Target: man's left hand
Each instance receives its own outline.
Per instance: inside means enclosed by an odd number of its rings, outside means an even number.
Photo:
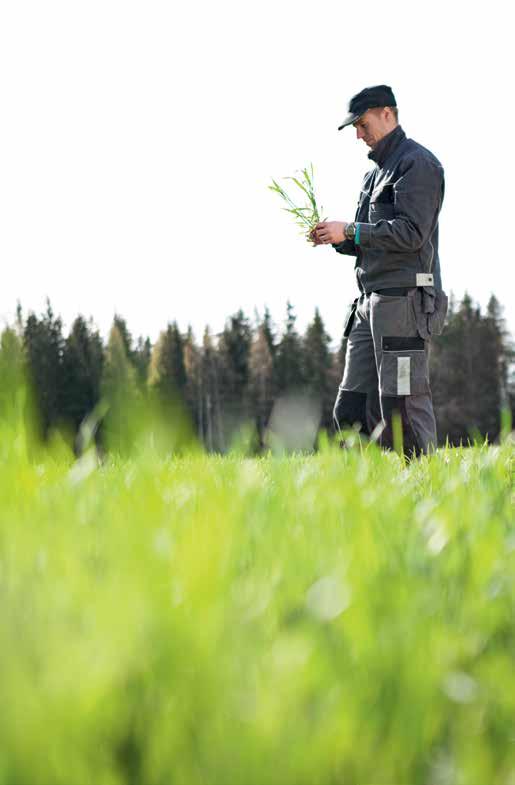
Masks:
[[[321,222],[316,225],[315,230],[316,236],[320,243],[327,244],[335,244],[343,242],[345,239],[344,231],[346,224],[345,222],[331,221],[324,222]]]

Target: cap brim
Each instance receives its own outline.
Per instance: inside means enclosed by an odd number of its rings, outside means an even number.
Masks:
[[[338,130],[342,130],[345,127],[355,122],[361,117],[364,112],[363,113],[357,114],[349,114],[347,117],[343,122],[338,128]]]

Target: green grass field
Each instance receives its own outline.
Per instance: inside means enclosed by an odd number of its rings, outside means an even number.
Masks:
[[[98,467],[91,452],[77,462],[62,443],[28,460],[22,436],[4,430],[1,446],[0,519],[0,785],[201,785],[400,785],[513,785],[515,781],[515,535],[511,503],[512,444],[440,451],[405,467],[396,453],[383,454],[374,446],[343,451],[326,442],[316,455],[254,459],[203,455],[163,458],[148,450],[126,461],[110,459]]]

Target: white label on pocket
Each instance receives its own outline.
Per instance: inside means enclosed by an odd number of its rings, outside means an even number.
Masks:
[[[397,357],[397,396],[410,395],[410,357]]]
[[[431,274],[416,273],[416,287],[430,286],[434,286],[434,276]]]

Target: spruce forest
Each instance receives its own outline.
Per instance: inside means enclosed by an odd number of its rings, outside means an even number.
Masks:
[[[105,442],[106,430],[112,430],[108,445],[123,453],[129,451],[135,435],[128,425],[154,401],[166,419],[180,419],[187,438],[196,439],[210,452],[227,452],[245,432],[248,450],[257,454],[267,445],[266,434],[275,405],[294,394],[309,402],[316,424],[315,431],[333,433],[332,410],[345,362],[345,338],[336,351],[331,351],[331,340],[318,309],[303,335],[297,330],[294,306],[288,302],[283,325],[275,324],[268,309],[251,320],[241,310],[228,318],[222,332],[214,336],[207,326],[199,342],[190,327],[183,333],[176,321],[169,322],[153,346],[149,338],[133,338],[125,318],[116,314],[106,342],[92,321],[78,315],[65,336],[61,319],[48,301],[45,313],[24,315],[19,305],[15,325],[5,328],[1,337],[0,365],[3,379],[28,380],[31,393],[34,428],[44,440],[54,431],[65,429],[77,450],[80,427],[94,411],[98,413],[93,428],[98,446]],[[492,295],[484,313],[467,294],[460,303],[451,298],[445,333],[431,341],[431,383],[440,444],[458,445],[479,438],[495,441],[501,431],[501,410],[515,410],[515,381],[509,371],[514,357],[512,341],[506,328],[499,301]]]

